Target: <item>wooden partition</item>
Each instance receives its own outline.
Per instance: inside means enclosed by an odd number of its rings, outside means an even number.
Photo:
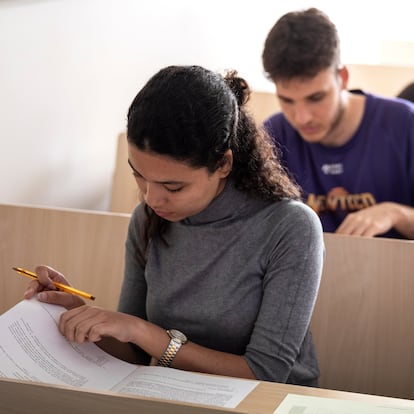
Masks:
[[[414,314],[414,241],[344,236],[326,233],[324,237],[326,246],[326,257],[319,295],[312,321],[312,329],[321,369],[320,384],[323,388],[414,399],[414,332],[411,321]],[[20,300],[28,280],[12,271],[12,265],[32,269],[39,263],[50,264],[65,273],[76,287],[96,295],[96,305],[112,309],[116,308],[123,271],[124,247],[129,215],[122,214],[8,205],[0,205],[0,265],[1,313]]]
[[[123,395],[110,392],[104,392],[68,387],[9,380],[0,378],[0,413],[29,414],[40,412],[46,414],[118,414],[242,414],[242,412],[210,406],[205,406],[179,402],[141,397],[130,395]]]
[[[401,414],[414,411],[414,401],[331,390],[265,382],[260,382],[256,388],[234,409],[187,403],[104,392],[18,381],[0,378],[0,413],[31,414],[36,411],[36,407],[41,407],[42,414],[88,414],[92,413],[107,414],[115,413],[120,414],[272,414],[285,397],[290,394],[364,402],[377,406],[401,409]]]
[[[74,286],[96,296],[94,304],[112,309],[116,308],[123,273],[124,245],[129,218],[128,214],[103,213],[87,211],[34,207],[2,204],[0,208],[0,314],[22,299],[23,292],[30,280],[12,270],[13,266],[26,268],[32,271],[37,264],[48,264],[65,274]]]
[[[344,236],[325,233],[326,257],[319,295],[312,321],[312,330],[320,362],[321,374],[320,386],[328,388],[414,399],[414,332],[412,320],[414,313],[414,241]]]
[[[120,133],[118,137],[114,174],[113,175],[111,196],[110,205],[110,211],[114,212],[131,213],[139,201],[139,191],[131,169],[128,163],[128,155],[126,133]]]
[[[350,89],[363,89],[369,92],[391,97],[395,97],[405,86],[414,81],[414,67],[406,66],[378,65],[369,65],[351,64],[346,66],[348,67],[350,76],[348,85]]]

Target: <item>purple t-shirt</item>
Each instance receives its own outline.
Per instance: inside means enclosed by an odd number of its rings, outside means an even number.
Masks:
[[[307,143],[291,126],[282,113],[275,114],[266,120],[264,125],[280,149],[282,161],[292,176],[302,188],[305,201],[317,212],[321,219],[324,231],[333,233],[348,213],[385,201],[390,201],[414,207],[414,105],[407,101],[392,99],[365,93],[366,99],[365,109],[361,123],[351,140],[341,147],[329,147],[316,143]],[[402,238],[404,236],[392,230],[383,236]],[[353,93],[364,93],[358,90]]]

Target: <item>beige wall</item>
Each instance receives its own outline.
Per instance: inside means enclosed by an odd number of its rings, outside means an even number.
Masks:
[[[414,65],[412,56],[413,32],[404,22],[411,22],[410,1],[376,2],[375,11],[369,2],[338,2],[323,0],[291,0],[287,1],[261,0],[260,7],[254,2],[212,0],[210,7],[200,8],[198,2],[187,0],[141,2],[134,0],[90,0],[74,1],[0,0],[0,39],[1,61],[0,84],[0,112],[2,116],[0,124],[0,177],[8,177],[2,181],[0,201],[100,210],[109,209],[110,190],[115,158],[117,135],[124,129],[127,109],[134,96],[152,74],[162,67],[172,64],[197,64],[220,71],[226,68],[238,69],[256,91],[271,91],[271,85],[264,77],[260,57],[265,36],[278,17],[287,11],[308,6],[322,7],[339,26],[344,62],[361,63],[383,62],[379,48],[388,39],[405,40],[396,47],[392,44],[386,63]]]

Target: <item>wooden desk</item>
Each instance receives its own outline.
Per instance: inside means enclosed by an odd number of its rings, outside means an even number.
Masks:
[[[335,391],[266,382],[262,382],[234,409],[228,409],[184,403],[111,393],[87,391],[64,387],[0,379],[0,413],[29,414],[40,411],[44,414],[88,414],[92,413],[107,414],[135,414],[139,413],[152,414],[223,414],[227,413],[240,414],[272,414],[283,399],[288,393],[367,402],[377,405],[396,407],[404,407],[414,409],[414,401]]]

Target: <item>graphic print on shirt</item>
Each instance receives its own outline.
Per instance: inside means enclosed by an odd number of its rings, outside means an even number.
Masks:
[[[307,203],[315,212],[319,214],[326,211],[335,211],[350,212],[360,210],[375,205],[376,203],[375,197],[369,192],[357,194],[349,194],[347,190],[342,187],[335,187],[326,195],[308,194]]]
[[[334,212],[347,213],[363,209],[375,205],[376,201],[372,193],[366,192],[362,193],[350,194],[348,190],[341,186],[332,187],[327,194],[321,194],[309,193],[307,199],[307,203],[316,213],[320,214],[324,212]],[[344,174],[344,165],[340,162],[335,163],[324,163],[320,168],[321,172],[326,176],[339,176]]]

